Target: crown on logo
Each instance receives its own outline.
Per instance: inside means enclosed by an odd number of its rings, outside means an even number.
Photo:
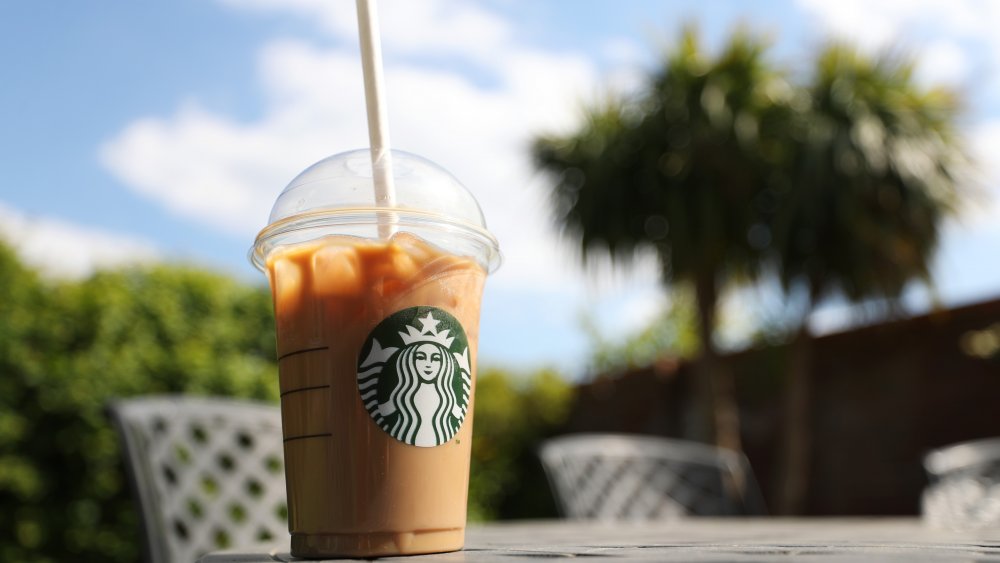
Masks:
[[[406,332],[398,332],[404,345],[409,345],[418,342],[435,342],[449,349],[455,337],[449,337],[450,329],[446,329],[439,332],[436,326],[441,322],[433,318],[432,313],[428,311],[426,317],[416,319],[423,327],[419,329],[411,325],[406,325]]]

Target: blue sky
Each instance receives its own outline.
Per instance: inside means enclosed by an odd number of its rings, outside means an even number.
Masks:
[[[244,258],[276,195],[297,172],[324,156],[367,144],[353,2],[349,0],[176,0],[168,3],[54,2],[5,2],[0,7],[0,232],[33,264],[54,276],[82,276],[93,270],[140,259],[203,263],[258,284],[264,282]],[[793,69],[804,69],[810,53],[828,37],[845,37],[869,49],[898,44],[920,56],[919,79],[963,88],[970,103],[963,125],[982,166],[977,181],[984,198],[948,227],[936,271],[941,296],[947,305],[1000,296],[1000,207],[993,198],[1000,173],[994,157],[1000,146],[1000,41],[990,25],[1000,21],[1000,4],[988,0],[780,1],[767,2],[618,0],[381,0],[382,27],[393,146],[426,156],[454,172],[478,197],[508,259],[488,284],[483,310],[481,361],[524,367],[550,364],[576,375],[588,351],[579,316],[589,310],[608,336],[624,334],[653,316],[665,302],[651,262],[627,272],[583,271],[549,222],[544,179],[532,172],[524,148],[532,133],[569,130],[576,122],[579,106],[611,89],[629,89],[686,22],[699,25],[711,46],[741,22],[774,38],[774,58]],[[726,307],[734,326],[746,326],[760,294],[742,291]],[[813,320],[822,331],[840,327],[850,315],[845,307],[829,306]],[[915,291],[910,301],[915,311],[926,307],[926,292]]]

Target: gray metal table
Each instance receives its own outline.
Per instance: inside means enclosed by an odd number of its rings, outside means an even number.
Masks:
[[[379,560],[419,562],[515,562],[580,556],[588,561],[672,561],[725,562],[785,560],[835,562],[861,561],[1000,562],[1000,529],[960,532],[931,529],[915,518],[893,518],[793,519],[762,518],[758,519],[695,519],[654,523],[614,524],[566,521],[499,523],[468,527],[465,551],[444,554],[384,558]],[[270,550],[232,550],[210,554],[201,559],[202,563],[259,563],[297,560],[289,556],[286,545]]]

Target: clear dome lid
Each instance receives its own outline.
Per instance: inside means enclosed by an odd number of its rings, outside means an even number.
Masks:
[[[369,149],[360,149],[327,157],[311,166],[294,178],[277,198],[269,216],[269,224],[259,233],[249,259],[259,269],[265,269],[267,255],[278,246],[306,242],[330,235],[343,235],[379,239],[379,225],[389,225],[394,232],[411,232],[451,253],[474,258],[490,273],[497,268],[501,259],[497,240],[487,229],[482,211],[474,197],[453,175],[427,159],[401,151],[392,151],[392,175],[395,189],[393,205],[377,200]]]

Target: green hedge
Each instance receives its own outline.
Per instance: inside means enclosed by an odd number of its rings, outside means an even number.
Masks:
[[[45,283],[20,263],[9,249],[0,247],[0,295],[15,296],[0,303],[0,538],[0,559],[7,561],[61,561],[66,560],[135,561],[139,553],[137,518],[126,486],[117,441],[104,410],[109,398],[140,394],[185,392],[276,400],[275,354],[269,298],[261,289],[243,285],[225,277],[191,268],[159,266],[102,273],[79,283]]]
[[[536,518],[556,516],[555,508],[536,454],[537,447],[541,441],[560,430],[568,415],[574,389],[553,370],[541,370],[529,375],[513,375],[502,370],[486,368],[479,373],[477,383],[470,488],[469,516],[471,520],[487,520],[497,518]]]
[[[46,282],[19,261],[12,249],[0,245],[0,561],[136,561],[140,552],[138,520],[125,480],[116,437],[103,410],[111,398],[154,393],[183,393],[232,396],[276,401],[278,397],[271,303],[266,289],[195,268],[163,265],[104,272],[80,282]],[[525,378],[487,369],[479,378],[469,515],[481,519],[506,514],[536,515],[529,501],[523,508],[505,509],[523,488],[525,463],[533,454],[534,442],[557,425],[569,398],[569,386],[550,372]],[[538,485],[537,473],[528,479]]]

